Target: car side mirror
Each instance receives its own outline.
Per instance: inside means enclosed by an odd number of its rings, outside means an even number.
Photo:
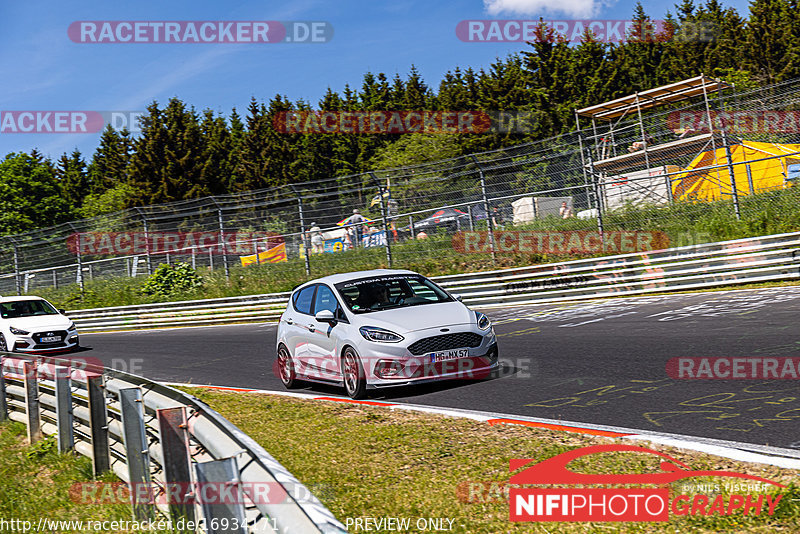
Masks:
[[[316,321],[321,322],[329,323],[333,326],[337,321],[332,311],[328,310],[322,310],[317,312],[315,316]]]
[[[57,311],[62,315],[66,315],[66,310],[64,309],[58,309]]]
[[[458,294],[454,294],[452,295],[457,301],[462,302],[463,298],[462,295]]]

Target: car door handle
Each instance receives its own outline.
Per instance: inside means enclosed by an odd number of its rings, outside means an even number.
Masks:
[[[291,318],[287,318],[289,319],[286,319],[286,323],[290,325],[294,324],[293,323],[293,320]]]
[[[314,324],[310,324],[309,323],[308,328],[310,332],[314,332],[316,327],[315,326]]]

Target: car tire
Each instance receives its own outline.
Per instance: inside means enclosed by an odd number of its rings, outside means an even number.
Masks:
[[[276,356],[278,373],[282,383],[288,389],[292,389],[298,386],[299,382],[297,378],[294,361],[286,347],[281,345]]]
[[[4,334],[0,333],[0,352],[9,352],[6,340]]]
[[[366,378],[363,366],[359,356],[353,348],[347,346],[342,357],[342,370],[344,386],[348,396],[353,399],[363,399],[366,395]]]

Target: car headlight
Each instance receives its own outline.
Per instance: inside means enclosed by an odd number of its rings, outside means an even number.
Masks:
[[[395,343],[403,340],[404,338],[398,334],[378,327],[364,326],[359,329],[359,331],[364,338],[370,341],[379,342]]]
[[[10,327],[10,332],[15,335],[20,335],[25,336],[29,335],[29,332],[19,329],[15,328],[14,326]]]
[[[475,314],[478,327],[482,330],[488,330],[491,326],[491,322],[487,315],[476,311]]]
[[[71,331],[76,330],[76,326],[74,322],[71,322],[67,329],[69,331]]]

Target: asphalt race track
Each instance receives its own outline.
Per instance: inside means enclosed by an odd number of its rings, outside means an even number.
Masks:
[[[536,305],[489,310],[498,334],[503,369],[496,378],[482,382],[459,381],[380,391],[373,398],[402,402],[489,411],[578,422],[593,423],[782,447],[800,450],[800,380],[678,380],[667,376],[666,361],[678,357],[800,357],[800,286],[768,289],[613,299],[579,303]],[[101,359],[105,365],[160,380],[280,390],[284,388],[272,371],[276,325],[241,325],[230,326],[84,335],[82,342],[87,348],[80,356]],[[309,392],[343,395],[343,389],[315,385]]]

